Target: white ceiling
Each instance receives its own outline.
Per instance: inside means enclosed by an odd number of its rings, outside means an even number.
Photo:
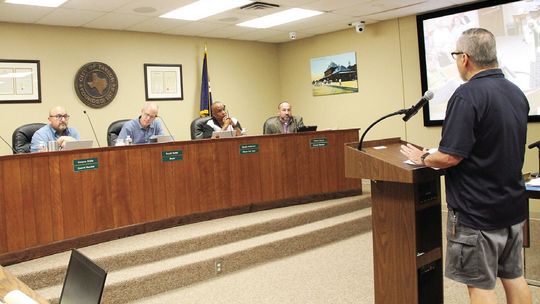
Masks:
[[[168,34],[257,41],[273,43],[289,41],[289,32],[294,31],[299,39],[350,28],[349,24],[356,21],[365,21],[369,31],[369,24],[384,20],[417,14],[471,2],[478,2],[478,0],[270,0],[262,2],[277,4],[278,8],[259,10],[249,10],[235,9],[197,21],[188,21],[159,18],[162,14],[195,1],[196,0],[70,0],[57,8],[51,8],[21,5],[7,4],[0,0],[0,21],[9,22],[119,30],[162,33]],[[293,7],[323,11],[321,15],[267,29],[254,29],[236,26],[238,23]],[[150,12],[136,12],[141,10]]]

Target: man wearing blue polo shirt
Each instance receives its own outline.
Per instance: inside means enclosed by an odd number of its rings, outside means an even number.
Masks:
[[[77,130],[68,126],[69,119],[70,117],[62,106],[57,106],[49,110],[48,124],[37,130],[32,137],[30,151],[32,152],[47,151],[47,143],[50,141],[56,141],[59,147],[63,147],[65,142],[68,141],[79,140],[80,136]]]
[[[129,135],[132,140],[133,144],[143,144],[150,143],[150,137],[157,135],[164,135],[163,130],[159,122],[154,119],[158,116],[158,108],[157,104],[151,102],[147,102],[141,110],[141,115],[137,118],[131,120],[125,123],[122,128],[118,136],[118,139],[123,140]]]

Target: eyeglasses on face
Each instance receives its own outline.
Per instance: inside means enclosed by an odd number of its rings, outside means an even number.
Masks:
[[[59,121],[63,118],[65,120],[69,120],[70,116],[71,115],[66,114],[62,115],[58,114],[59,115],[51,115],[48,117],[54,118]]]
[[[456,60],[458,55],[461,55],[466,53],[459,51],[455,51],[457,52],[452,52],[450,53],[453,59]]]
[[[147,118],[151,120],[155,119],[157,116],[158,115],[152,115],[144,112],[143,115],[144,118]]]

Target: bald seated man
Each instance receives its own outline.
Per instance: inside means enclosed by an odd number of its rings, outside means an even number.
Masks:
[[[48,124],[37,130],[32,137],[30,151],[35,152],[46,151],[48,141],[56,141],[59,147],[63,147],[66,141],[80,140],[80,136],[77,130],[68,126],[70,116],[69,116],[64,108],[60,106],[56,106],[49,110]]]
[[[304,126],[302,117],[292,115],[292,106],[288,102],[284,101],[278,105],[278,116],[271,117],[265,122],[264,127],[263,134],[277,134],[296,133],[299,128]]]
[[[158,114],[159,107],[154,102],[147,102],[141,110],[141,115],[137,118],[131,120],[125,123],[122,128],[119,134],[118,139],[123,140],[129,135],[132,140],[133,144],[143,144],[150,143],[150,137],[157,135],[164,135],[163,130],[159,121],[156,121]]]
[[[235,131],[235,136],[241,136],[242,128],[239,121],[236,118],[230,117],[226,109],[226,105],[218,101],[213,103],[211,107],[212,119],[207,122],[207,127],[214,131]],[[205,137],[208,138],[213,134],[210,132],[205,132]]]

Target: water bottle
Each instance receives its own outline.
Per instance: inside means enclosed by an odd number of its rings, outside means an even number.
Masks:
[[[132,144],[132,140],[130,136],[131,135],[127,135],[124,141],[125,145],[130,145]]]

